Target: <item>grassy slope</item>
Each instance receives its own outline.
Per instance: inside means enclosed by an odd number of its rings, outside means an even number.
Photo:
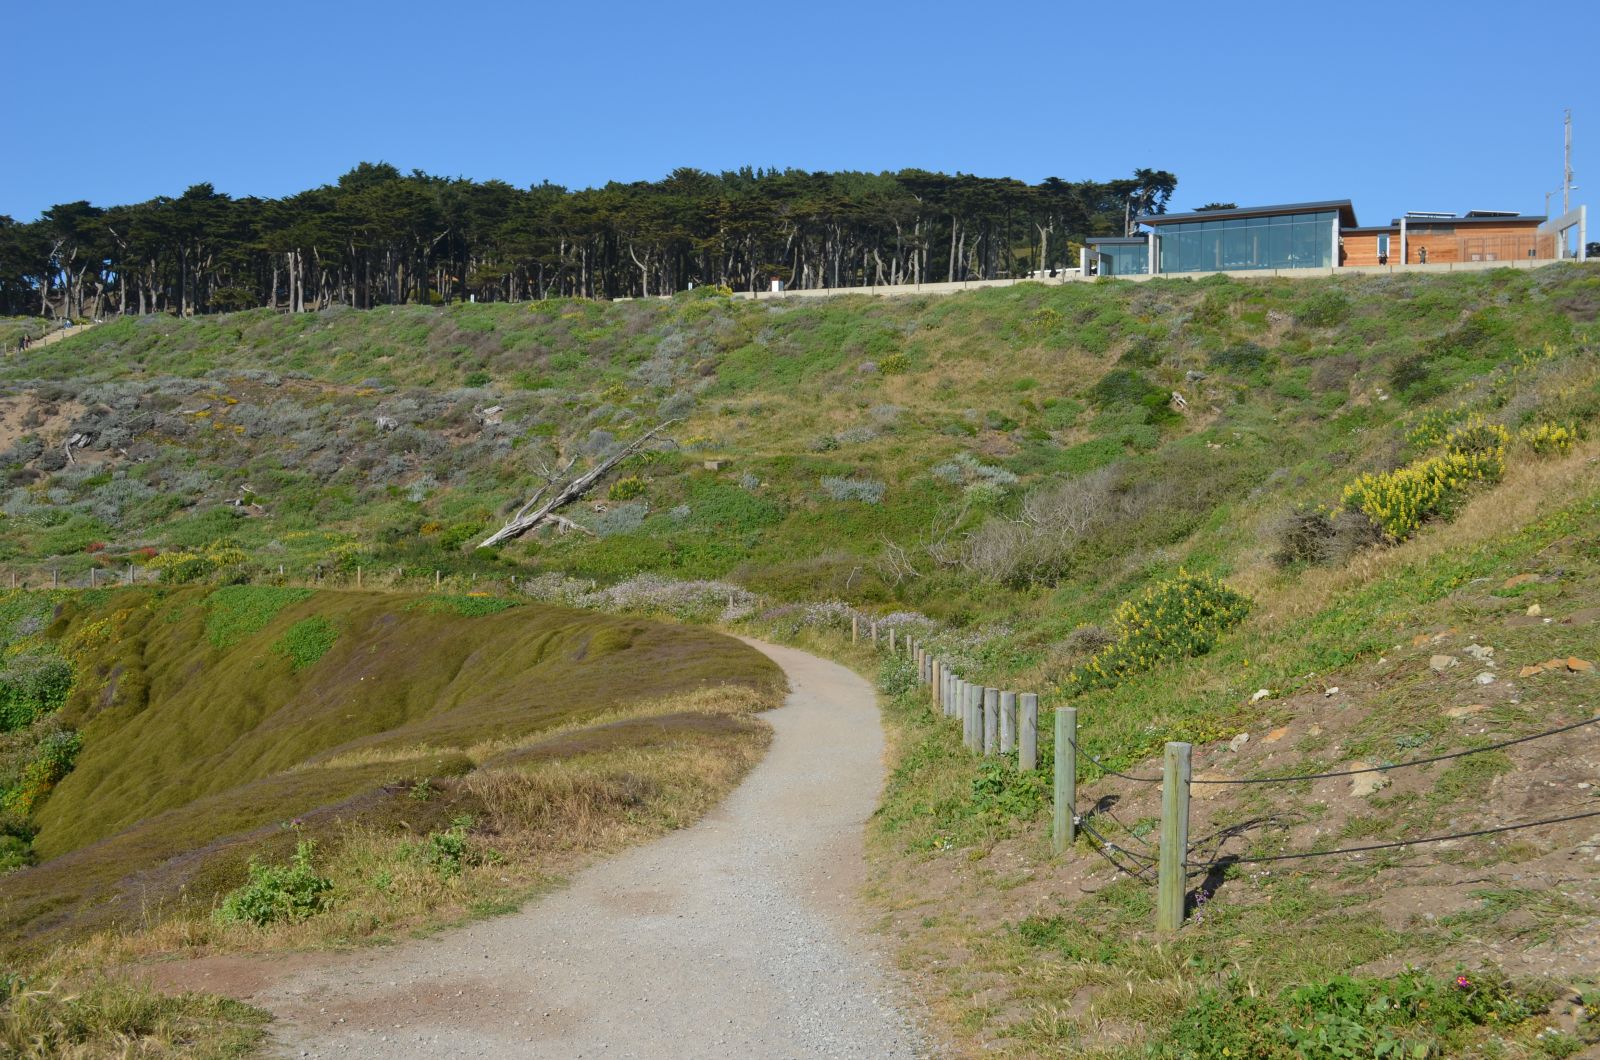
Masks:
[[[70,570],[138,545],[242,544],[256,566],[387,564],[490,575],[551,569],[608,579],[643,571],[738,580],[782,600],[842,597],[871,607],[914,606],[947,623],[941,647],[981,680],[1051,690],[1082,657],[1067,635],[1181,564],[1219,574],[1255,597],[1251,619],[1208,655],[1079,698],[1086,745],[1115,764],[1150,770],[1146,757],[1168,737],[1195,740],[1205,767],[1294,771],[1353,760],[1435,753],[1580,717],[1594,699],[1583,673],[1481,689],[1469,664],[1436,677],[1428,655],[1461,652],[1470,636],[1497,647],[1501,675],[1554,653],[1593,654],[1586,573],[1594,567],[1595,448],[1546,462],[1514,447],[1507,482],[1413,542],[1328,567],[1276,568],[1274,525],[1296,504],[1336,503],[1342,483],[1421,454],[1405,431],[1431,410],[1477,409],[1512,428],[1551,420],[1592,424],[1600,401],[1592,328],[1600,303],[1600,270],[1571,267],[1460,276],[1014,288],[948,298],[744,304],[694,298],[604,306],[572,303],[114,323],[10,366],[17,407],[37,411],[48,442],[70,429],[127,430],[115,469],[168,487],[180,500],[147,497],[100,468],[40,476],[37,461],[16,460],[0,543],[13,560],[50,560]],[[1267,990],[1352,969],[1497,960],[1520,952],[1515,935],[1485,933],[1474,912],[1509,901],[1569,951],[1594,923],[1591,894],[1551,907],[1555,876],[1544,863],[1583,839],[1569,830],[1443,856],[1420,878],[1409,860],[1279,873],[1220,889],[1205,921],[1173,948],[1144,939],[1148,895],[1092,875],[1092,855],[1053,862],[1041,840],[1042,786],[1004,770],[979,773],[910,700],[898,704],[902,763],[880,821],[885,895],[943,1010],[966,1041],[1023,1052],[1132,1049],[1205,1022],[1206,987],[1246,975]],[[1427,770],[1418,786],[1356,802],[1343,790],[1288,790],[1283,808],[1228,795],[1198,810],[1201,829],[1227,828],[1280,808],[1294,823],[1239,835],[1256,852],[1483,822],[1528,771],[1590,752],[1572,742],[1474,774]],[[574,512],[603,535],[522,542],[488,556],[458,551],[522,491],[551,443],[593,447],[669,415],[688,450],[637,462],[649,514]],[[1049,578],[995,582],[963,566],[961,543],[988,520],[1016,515],[1027,489],[1106,466],[1109,517],[1074,542]],[[1417,877],[1426,901],[1459,917],[1450,931],[1429,930],[1417,908],[1371,906],[1371,897]],[[823,478],[881,481],[882,503],[830,499]],[[267,514],[248,519],[218,505],[247,480],[262,496]],[[1057,916],[1127,940],[1087,953]],[[1111,782],[1089,793],[1124,798],[1130,827],[1153,811]],[[479,431],[471,409],[504,404],[506,425]],[[958,453],[1020,477],[942,468]],[[1218,741],[1241,730],[1259,741],[1231,760]],[[1535,598],[1557,622],[1517,622]],[[1503,1050],[1539,1049],[1524,1026]],[[906,546],[908,565],[885,560],[888,540]],[[373,425],[379,411],[401,422],[388,433]],[[1562,805],[1594,798],[1569,785]],[[1542,580],[1497,588],[1527,572]]]
[[[29,827],[38,864],[0,877],[0,909],[7,977],[0,984],[0,1047],[94,1054],[132,1040],[142,1055],[232,1055],[259,1037],[258,1018],[240,1007],[189,994],[171,1003],[99,971],[148,956],[344,944],[511,909],[589,857],[696,819],[758,759],[768,732],[748,715],[775,702],[781,678],[764,657],[731,639],[682,627],[484,597],[234,587],[3,593],[0,614],[9,659],[59,653],[78,674],[65,704],[5,738],[9,771],[33,734],[75,730],[83,743],[74,768],[34,806]],[[282,861],[303,838],[316,843],[316,868],[333,882],[331,913],[262,929],[217,923],[210,912],[255,858]]]

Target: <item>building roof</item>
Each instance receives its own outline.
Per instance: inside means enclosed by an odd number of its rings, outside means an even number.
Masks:
[[[1140,223],[1152,226],[1212,220],[1231,219],[1326,211],[1338,211],[1342,226],[1355,227],[1356,221],[1352,201],[1348,199],[1322,201],[1170,214],[1144,214],[1137,219]]]
[[[1526,224],[1543,224],[1547,218],[1535,215],[1502,214],[1487,216],[1474,216],[1470,214],[1465,216],[1451,217],[1436,217],[1420,218],[1408,215],[1406,222],[1408,228],[1422,228],[1436,226]],[[1391,227],[1397,228],[1401,219],[1394,219],[1391,223]]]
[[[1106,236],[1090,237],[1085,241],[1091,245],[1110,244],[1133,244],[1144,245],[1148,244],[1148,237],[1143,235],[1135,236]]]

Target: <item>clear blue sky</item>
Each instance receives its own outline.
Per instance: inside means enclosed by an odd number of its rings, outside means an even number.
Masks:
[[[1543,209],[1544,193],[1560,184],[1562,107],[1574,108],[1578,202],[1600,190],[1600,2],[1565,0],[1529,6],[1479,0],[1316,3],[933,3],[445,2],[166,0],[147,6],[78,0],[66,26],[59,4],[12,3],[5,17],[10,159],[0,169],[0,212],[27,221],[56,201],[133,202],[208,180],[228,194],[274,196],[329,182],[364,159],[446,175],[580,186],[660,177],[679,165],[715,171],[745,164],[813,169],[931,169],[1023,178],[1111,179],[1144,164],[1178,174],[1178,210],[1221,199],[1247,204],[1349,197],[1369,224],[1409,209]]]

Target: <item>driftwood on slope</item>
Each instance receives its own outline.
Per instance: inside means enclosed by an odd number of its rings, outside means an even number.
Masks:
[[[541,499],[552,485],[570,470],[576,458],[569,459],[552,480],[539,488],[518,510],[503,527],[478,544],[477,548],[486,548],[517,537],[546,522],[554,524],[563,530],[576,529],[588,533],[583,527],[557,514],[557,510],[588,492],[604,475],[622,461],[640,451],[649,440],[673,424],[675,420],[661,423],[613,454],[591,469],[562,486],[548,501],[540,504]]]

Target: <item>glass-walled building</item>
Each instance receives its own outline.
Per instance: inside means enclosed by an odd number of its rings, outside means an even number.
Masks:
[[[1562,233],[1578,230],[1581,259],[1588,212],[1582,205],[1554,220],[1510,211],[1471,210],[1465,213],[1411,212],[1384,225],[1359,227],[1350,200],[1323,201],[1247,208],[1231,207],[1177,214],[1140,215],[1141,234],[1089,238],[1079,262],[1083,275],[1121,276],[1198,274],[1224,272],[1331,270],[1343,267],[1382,268],[1394,265],[1453,265],[1557,259],[1567,256]]]
[[[1103,276],[1119,276],[1149,273],[1149,237],[1144,235],[1128,237],[1095,237],[1087,241],[1095,253],[1098,265],[1096,274]]]
[[[1246,209],[1229,209],[1142,217],[1140,221],[1154,229],[1159,274],[1337,267],[1340,224],[1354,224],[1353,210],[1348,200]]]

